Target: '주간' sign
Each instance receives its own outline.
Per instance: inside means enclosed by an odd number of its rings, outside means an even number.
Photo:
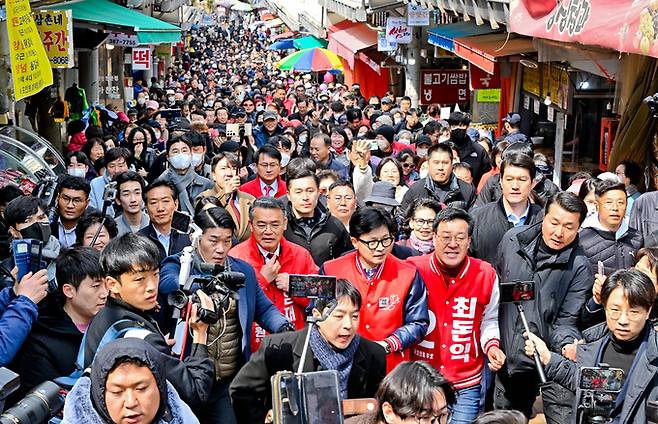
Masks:
[[[465,70],[421,70],[421,93],[420,100],[421,104],[431,104],[436,103],[441,104],[464,103],[469,101],[470,92],[468,86],[469,72]]]
[[[412,35],[411,28],[408,26],[406,17],[388,17],[386,23],[386,37],[388,41],[392,43],[405,44],[411,43],[412,39]]]
[[[73,35],[71,10],[52,11],[44,10],[34,12],[34,20],[40,34],[43,46],[44,46],[52,68],[72,68],[74,65],[74,51],[72,33]]]
[[[132,48],[132,70],[151,70],[151,52],[150,48]]]

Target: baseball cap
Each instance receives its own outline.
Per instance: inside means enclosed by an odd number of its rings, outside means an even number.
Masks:
[[[275,112],[270,110],[266,110],[268,111],[265,111],[263,117],[263,121],[266,121],[271,119],[279,121],[278,120],[278,114]]]
[[[384,104],[388,104],[392,103],[392,101],[387,95],[380,100],[380,103]]]
[[[237,107],[233,109],[233,111],[232,115],[236,117],[241,116],[246,116],[246,112],[244,108],[242,107]]]
[[[517,125],[521,122],[521,118],[519,114],[517,113],[511,112],[513,113],[508,113],[506,117],[502,119],[504,122],[508,122],[512,125]]]
[[[148,109],[152,109],[156,110],[159,109],[159,104],[157,101],[153,100],[149,100],[146,104],[146,108]]]
[[[422,145],[431,146],[432,144],[432,142],[429,136],[424,134],[418,136],[415,143],[417,147]]]

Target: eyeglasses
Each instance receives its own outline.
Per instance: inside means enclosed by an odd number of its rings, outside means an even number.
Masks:
[[[276,232],[280,230],[283,225],[281,225],[283,224],[278,222],[274,222],[272,223],[258,223],[254,224],[254,227],[260,232],[265,232],[268,228],[269,227],[272,231]]]
[[[433,219],[427,219],[413,218],[414,223],[415,222],[422,227],[425,226],[429,226],[431,227],[434,221]]]
[[[445,424],[447,421],[448,415],[449,414],[445,413],[437,416],[427,417],[415,417],[413,418],[417,424]]]
[[[605,201],[603,204],[604,208],[610,210],[615,206],[619,209],[623,209],[626,207],[626,203],[627,202],[619,200],[621,201]]]
[[[636,310],[624,311],[617,309],[606,309],[606,313],[609,318],[613,320],[618,320],[621,316],[622,312],[624,312],[629,321],[636,321],[640,319],[646,312]]]
[[[390,236],[380,240],[368,240],[370,241],[363,240],[359,238],[357,240],[362,243],[366,245],[369,249],[374,251],[375,250],[381,245],[383,248],[387,248],[393,244],[394,240],[394,236]]]
[[[339,195],[335,195],[337,196],[332,196],[332,198],[335,202],[340,203],[344,200],[344,201],[348,202],[353,201],[355,197],[351,195],[345,195],[343,196]]]
[[[453,241],[459,245],[462,245],[468,242],[468,236],[464,234],[450,235],[445,234],[438,237],[443,244],[447,245],[453,242]]]
[[[414,163],[403,163],[402,165],[404,169],[408,168],[412,168],[416,166],[415,165]]]
[[[274,169],[280,166],[280,164],[278,163],[258,163],[258,166],[267,169]]]
[[[72,203],[74,206],[78,206],[82,204],[85,200],[81,198],[77,197],[75,198],[71,198],[65,195],[60,195],[59,198],[66,204]]]

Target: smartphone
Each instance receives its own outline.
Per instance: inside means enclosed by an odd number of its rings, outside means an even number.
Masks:
[[[160,110],[160,116],[168,120],[171,120],[182,117],[181,109],[176,108],[178,109],[164,109]]]
[[[379,147],[377,141],[377,140],[372,139],[374,140],[368,140],[370,148],[371,151],[375,151],[379,149]]]
[[[599,275],[605,275],[605,270],[604,265],[602,261],[598,261],[597,267],[598,265],[598,269],[597,271]]]
[[[316,275],[303,275],[291,274],[289,277],[289,295],[292,297],[315,298],[321,298],[334,299],[336,295],[336,277],[332,276]]]
[[[186,234],[189,233],[189,229],[192,218],[189,214],[185,213],[186,212],[175,211],[173,215],[171,227],[177,230]]]
[[[535,281],[516,281],[514,282],[510,282],[500,283],[500,303],[513,303],[525,301],[530,301],[535,299]]]
[[[103,195],[103,201],[105,202],[110,201],[108,202],[112,202],[115,200],[117,193],[117,185],[116,181],[112,181],[105,185]]]
[[[618,368],[588,367],[584,367],[579,370],[579,388],[589,390],[612,392],[618,392],[621,390],[624,380],[624,371]]]
[[[30,272],[34,273],[42,269],[42,249],[43,245],[40,241],[20,239],[21,240],[13,240],[12,245],[12,249],[15,265],[18,269],[17,281],[20,282],[23,277]]]

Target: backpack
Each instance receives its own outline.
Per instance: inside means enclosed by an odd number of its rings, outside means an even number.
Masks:
[[[97,347],[95,354],[106,344],[114,340],[124,337],[129,331],[137,331],[141,333],[146,332],[150,333],[150,331],[141,326],[136,322],[128,319],[124,319],[116,322],[107,329]],[[87,330],[83,336],[75,364],[75,369],[70,375],[59,377],[54,380],[55,383],[69,390],[74,386],[78,379],[87,373],[84,367],[85,361],[85,346],[88,333]]]

